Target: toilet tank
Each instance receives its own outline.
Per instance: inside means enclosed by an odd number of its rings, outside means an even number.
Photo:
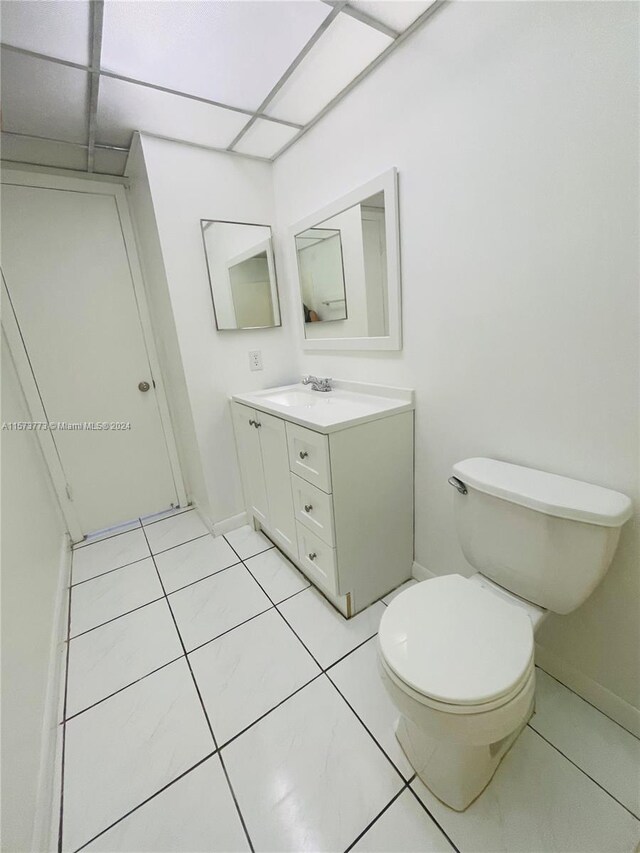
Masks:
[[[459,538],[466,560],[482,574],[521,597],[556,613],[568,613],[581,605],[604,577],[614,555],[622,526],[632,514],[631,500],[624,494],[569,478],[487,458],[473,458],[454,464],[452,483],[457,489],[454,500],[454,513]]]

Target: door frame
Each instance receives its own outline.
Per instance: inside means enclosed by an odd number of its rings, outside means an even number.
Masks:
[[[143,276],[138,254],[125,188],[122,184],[88,177],[69,177],[47,172],[29,172],[3,166],[1,172],[1,184],[113,196],[121,228],[139,316],[143,340],[155,387],[159,413],[170,468],[179,506],[187,506],[188,500],[169,409],[165,386],[157,354]],[[46,415],[24,340],[12,305],[8,288],[3,275],[2,286],[7,308],[2,315],[2,324],[31,416],[34,421],[47,421]],[[82,531],[77,514],[67,491],[67,482],[54,439],[49,430],[36,430],[37,436],[73,543],[83,540],[88,531]]]

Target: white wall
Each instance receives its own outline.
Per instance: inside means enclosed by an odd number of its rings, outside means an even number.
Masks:
[[[2,630],[2,851],[27,851],[38,837],[37,805],[45,813],[40,816],[46,820],[47,800],[53,785],[53,761],[57,720],[50,714],[58,709],[56,669],[62,662],[58,635],[63,589],[60,582],[61,559],[67,551],[65,528],[35,432],[2,431]],[[2,338],[2,420],[6,422],[31,420],[3,333]]]
[[[188,499],[196,502],[206,515],[210,512],[201,456],[198,444],[172,307],[156,220],[143,157],[139,141],[135,140],[127,166],[131,182],[128,191],[128,199],[142,268],[147,299],[158,357]]]
[[[142,135],[141,142],[161,247],[168,288],[192,412],[197,445],[203,469],[206,498],[196,498],[212,523],[220,523],[244,510],[228,397],[232,393],[281,384],[296,380],[297,370],[294,362],[290,318],[283,312],[284,327],[256,330],[216,331],[200,226],[200,218],[271,224],[275,223],[271,166],[266,163],[208,151]],[[262,350],[264,371],[249,372],[248,352],[255,349]],[[134,184],[141,178],[133,174]]]
[[[399,168],[403,297],[404,348],[401,353],[299,354],[301,371],[416,388],[416,560],[435,573],[471,573],[455,538],[448,480],[453,462],[474,455],[493,456],[624,490],[640,505],[638,489],[638,214],[637,3],[494,3],[450,3],[274,164],[278,232],[284,240],[288,226],[394,165]],[[568,617],[550,617],[539,640],[579,691],[603,689],[600,702],[631,724],[638,705],[640,562],[637,520],[626,525],[617,556],[604,583],[581,609]],[[285,263],[291,317],[298,310],[289,252],[279,252],[280,267]]]

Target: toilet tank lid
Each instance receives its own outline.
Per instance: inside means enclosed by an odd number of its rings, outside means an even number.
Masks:
[[[618,527],[625,523],[632,514],[632,502],[626,495],[609,489],[562,476],[488,458],[470,458],[453,465],[453,474],[466,485],[476,490],[549,515],[609,527]]]

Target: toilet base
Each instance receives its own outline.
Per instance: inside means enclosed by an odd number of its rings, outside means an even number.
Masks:
[[[495,743],[479,746],[446,739],[436,739],[428,735],[404,715],[400,716],[396,729],[396,736],[408,760],[421,780],[438,799],[455,811],[464,811],[484,790],[491,780],[500,762],[512,745],[532,715],[534,707],[533,700],[524,720],[513,732]]]

